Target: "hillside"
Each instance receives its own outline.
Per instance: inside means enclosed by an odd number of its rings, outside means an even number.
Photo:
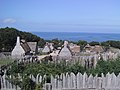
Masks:
[[[18,30],[14,28],[11,28],[7,27],[5,28],[0,28],[0,53],[2,51],[6,51],[4,52],[8,51],[12,51],[12,50],[15,45],[16,41],[16,37],[19,36],[23,39],[25,39],[27,41],[34,41],[38,42],[39,46],[42,47],[45,43],[44,39],[41,38],[31,33],[27,32],[23,32]]]

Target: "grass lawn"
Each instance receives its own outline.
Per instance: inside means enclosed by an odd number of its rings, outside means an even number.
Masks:
[[[13,62],[15,60],[9,59],[11,58],[7,58],[5,59],[0,59],[0,66],[3,65],[9,64]]]

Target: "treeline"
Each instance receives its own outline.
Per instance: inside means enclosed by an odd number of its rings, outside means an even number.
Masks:
[[[33,41],[38,42],[39,46],[41,46],[41,47],[45,44],[45,40],[39,37],[28,32],[23,32],[18,30],[14,28],[11,28],[7,27],[5,28],[0,28],[0,52],[5,51],[12,51],[12,50],[14,47],[16,43],[16,37],[19,36],[22,38],[20,39],[25,39],[27,41]]]
[[[120,49],[120,41],[111,40],[100,42],[95,41],[89,42],[88,42],[84,40],[80,40],[76,42],[74,41],[68,41],[70,42],[78,45],[81,46],[81,51],[83,48],[84,47],[88,44],[90,44],[92,46],[99,45],[103,46],[107,49],[110,47],[112,47]],[[48,42],[54,43],[54,46],[57,50],[57,47],[59,47],[63,45],[64,41],[62,40],[60,40],[56,38],[57,39],[49,40],[45,40]]]

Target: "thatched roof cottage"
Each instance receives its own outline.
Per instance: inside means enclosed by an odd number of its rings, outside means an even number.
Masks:
[[[46,44],[43,49],[42,52],[45,53],[49,53],[53,51],[54,47],[53,48],[53,43],[50,43],[46,42]]]
[[[18,58],[19,59],[24,57],[25,55],[36,54],[37,50],[37,42],[26,42],[25,40],[21,40],[20,42],[20,37],[17,37],[17,41],[15,46],[14,49],[13,49],[11,54],[12,58]]]
[[[72,53],[69,46],[68,47],[68,42],[66,41],[64,41],[64,44],[62,49],[60,50],[59,55],[61,57],[71,57],[72,55]]]

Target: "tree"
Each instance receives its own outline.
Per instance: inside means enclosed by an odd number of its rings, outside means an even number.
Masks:
[[[63,45],[63,41],[58,39],[57,37],[56,39],[52,39],[52,41],[51,41],[53,44],[55,49],[57,49],[57,48],[62,46]]]
[[[95,41],[93,41],[89,43],[91,46],[100,45],[100,43]]]
[[[11,28],[7,27],[5,28],[0,28],[0,51],[7,51],[11,52],[14,47],[16,43],[16,37],[19,36],[22,38],[20,39],[24,39],[29,42],[38,42],[41,48],[42,47],[43,47],[44,42],[45,43],[44,39],[41,38],[31,33],[27,32],[23,32],[18,30],[14,28]]]
[[[105,47],[105,51],[107,51],[110,47],[110,46],[109,42],[101,42],[101,45]]]
[[[27,76],[26,76],[23,78],[22,85],[21,89],[24,90],[34,90],[35,88],[35,84],[36,86],[35,82],[34,82]]]
[[[89,42],[82,40],[79,40],[77,43],[80,47],[82,51],[83,49],[87,44]]]

